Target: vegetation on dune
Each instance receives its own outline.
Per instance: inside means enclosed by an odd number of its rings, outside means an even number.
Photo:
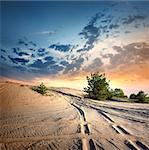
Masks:
[[[88,94],[84,95],[89,98],[101,100],[105,100],[106,99],[110,96],[109,89],[109,80],[108,82],[105,76],[105,74],[101,74],[99,75],[98,71],[97,73],[91,74],[91,77],[87,76],[87,79],[88,85],[85,89],[84,87],[84,91]]]
[[[97,72],[93,74],[91,74],[90,78],[88,75],[87,78],[88,85],[85,89],[84,87],[84,92],[86,92],[86,93],[85,97],[97,100],[104,100],[111,99],[121,101],[133,102],[140,103],[149,103],[149,98],[147,94],[146,94],[142,91],[140,91],[136,94],[132,93],[129,98],[125,95],[123,90],[119,88],[113,89],[110,88],[109,84],[110,80],[107,80],[105,74],[100,74]],[[31,89],[43,95],[47,94],[47,90],[48,90],[46,86],[42,83],[38,86],[35,86]]]
[[[123,97],[121,98],[126,97],[124,94],[123,90],[119,88],[117,88],[113,90],[112,88],[111,92],[113,97],[115,96],[116,97]]]
[[[130,98],[129,96],[130,101],[140,103],[149,103],[149,97],[147,97],[147,93],[146,95],[143,91],[140,91],[136,94],[134,94],[134,93],[130,95]]]
[[[33,90],[43,95],[47,93],[47,88],[42,82],[39,86],[31,88],[33,89]]]
[[[88,85],[85,89],[84,87],[84,92],[86,92],[86,93],[85,97],[98,100],[103,100],[116,98],[120,99],[124,99],[128,101],[129,102],[134,102],[145,103],[149,103],[149,97],[147,97],[147,93],[146,95],[143,91],[138,92],[138,94],[131,94],[129,98],[125,95],[123,90],[119,88],[114,89],[110,89],[109,83],[110,81],[106,79],[106,78],[105,74],[100,74],[97,72],[93,74],[91,74],[90,78],[88,75],[87,78]]]

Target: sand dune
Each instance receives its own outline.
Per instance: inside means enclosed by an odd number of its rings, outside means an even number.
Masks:
[[[77,149],[88,150],[98,150],[103,149],[107,150],[116,149],[125,150],[129,149],[133,150],[138,149],[149,149],[149,104],[131,104],[119,102],[100,102],[87,99],[83,99],[81,91],[61,88],[54,88],[50,89],[47,96],[43,96],[31,90],[30,86],[7,82],[0,82],[0,93],[1,97],[0,102],[1,109],[0,120],[0,149],[5,150],[73,150]]]

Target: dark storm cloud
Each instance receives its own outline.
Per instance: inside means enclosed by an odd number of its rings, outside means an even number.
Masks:
[[[134,43],[126,45],[122,47],[118,47],[119,51],[119,53],[110,58],[111,67],[124,66],[134,64],[139,64],[149,62],[149,44],[147,43],[140,42],[138,43]],[[117,51],[117,47],[113,47],[116,48]]]
[[[67,45],[59,44],[53,44],[48,47],[54,49],[58,51],[65,52],[69,51],[72,47],[72,45],[68,44]]]

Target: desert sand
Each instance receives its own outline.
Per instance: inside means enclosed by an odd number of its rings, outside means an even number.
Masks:
[[[47,96],[43,96],[35,91],[31,90],[31,86],[8,82],[0,82],[0,150],[130,150],[149,150],[149,104],[139,104],[119,102],[103,101],[97,101],[83,98],[83,93],[78,90],[63,88],[50,88],[48,91]]]

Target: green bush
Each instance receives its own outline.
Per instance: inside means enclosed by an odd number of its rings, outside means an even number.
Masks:
[[[131,101],[139,103],[149,103],[149,97],[147,97],[147,93],[146,95],[143,91],[140,91],[136,94],[131,94],[129,98],[130,98]]]
[[[105,100],[106,99],[110,96],[109,89],[109,80],[108,82],[105,76],[105,74],[100,74],[97,72],[98,73],[91,74],[90,78],[88,75],[87,78],[88,85],[85,89],[84,87],[84,92],[88,93],[85,96],[89,98],[101,100]]]
[[[114,88],[113,95],[113,96],[117,97],[121,97],[121,98],[125,97],[124,93],[122,89],[116,88],[115,90]]]
[[[47,93],[47,88],[42,82],[39,86],[31,88],[33,89],[33,90],[43,95]]]
[[[132,99],[136,99],[136,95],[134,93],[130,95],[129,98]]]

